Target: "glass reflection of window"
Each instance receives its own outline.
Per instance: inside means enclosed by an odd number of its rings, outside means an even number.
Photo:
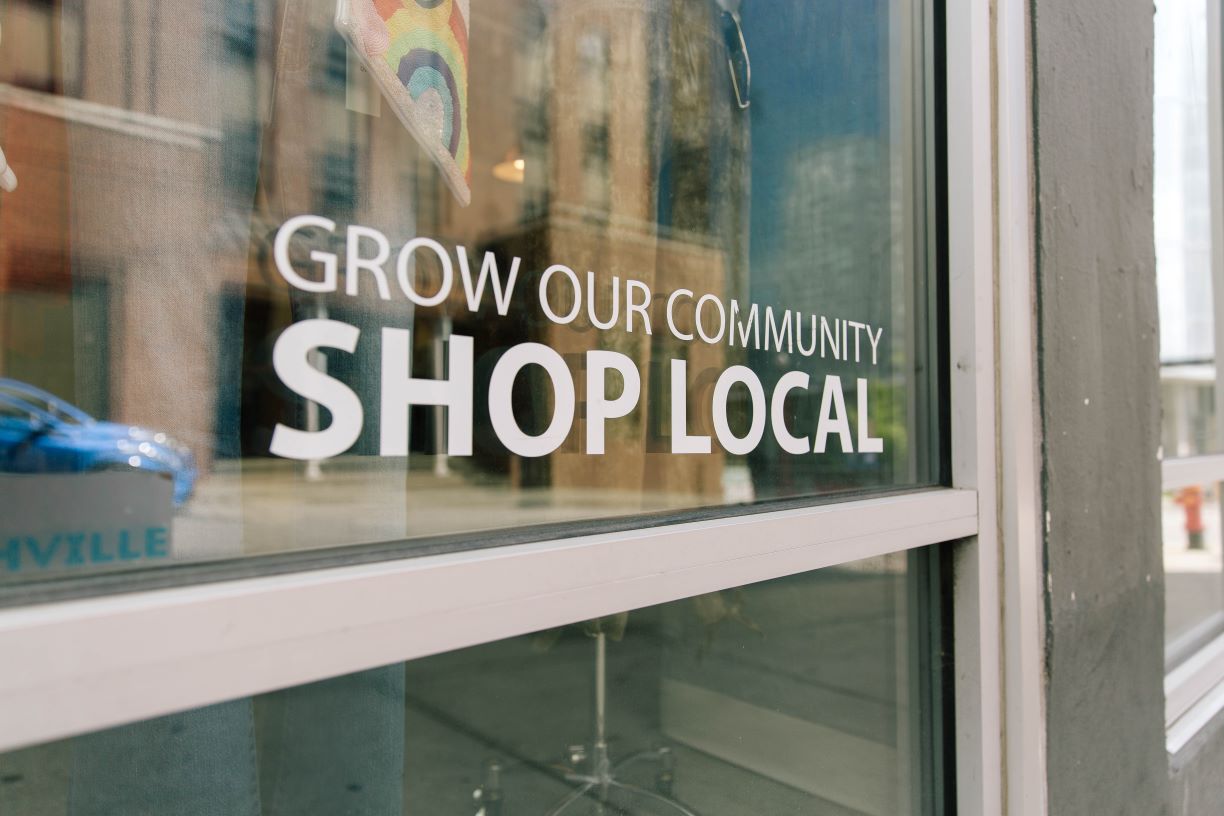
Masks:
[[[331,147],[320,161],[321,181],[318,193],[319,211],[337,220],[346,221],[352,220],[356,206],[358,177],[356,145],[349,143]]]
[[[583,164],[586,204],[590,207],[603,211],[607,210],[610,204],[609,165],[609,136],[607,122],[587,122],[582,128]]]
[[[222,32],[224,41],[231,54],[240,59],[252,59],[256,56],[257,28],[255,0],[225,0]]]
[[[257,122],[242,120],[229,122],[224,130],[222,143],[223,159],[221,165],[223,178],[227,190],[243,197],[249,196],[250,180],[255,177],[258,168],[261,130]]]
[[[439,232],[441,217],[439,202],[441,197],[445,192],[442,188],[439,174],[424,162],[420,161],[413,174],[411,181],[416,207],[416,229],[420,235],[431,235]]]
[[[661,58],[667,67],[654,90],[657,106],[662,112],[662,152],[660,158],[657,217],[659,225],[692,235],[711,235],[717,232],[714,222],[716,198],[713,180],[716,158],[724,164],[730,160],[725,139],[729,122],[719,117],[725,114],[725,97],[715,81],[726,73],[721,61],[717,67],[711,60],[723,58],[723,49],[711,49],[709,37],[711,18],[709,5],[691,0],[673,0],[667,6],[668,38],[662,45]]]
[[[549,116],[551,92],[548,16],[538,3],[528,3],[520,12],[515,42],[516,88],[516,122],[519,135],[519,150],[524,162],[520,221],[530,222],[545,216],[550,202],[550,177],[548,172],[551,141]]]
[[[543,216],[547,211],[549,199],[549,189],[547,173],[543,172],[547,162],[549,138],[548,131],[548,106],[542,95],[540,99],[521,102],[519,108],[519,116],[522,150],[525,163],[522,208],[522,220],[530,221]]]
[[[324,88],[344,90],[346,84],[348,61],[347,46],[342,36],[336,30],[322,35],[326,40],[326,58],[323,65],[322,78],[322,84]]]
[[[588,32],[579,38],[577,45],[580,73],[581,139],[584,205],[599,211],[607,211],[610,205],[609,102],[609,40],[605,32]]]
[[[678,230],[697,233],[708,232],[710,225],[710,159],[708,147],[683,140],[675,143],[667,177],[670,184],[671,199],[676,205],[669,210],[669,225]]]
[[[58,94],[64,90],[60,28],[61,11],[56,0],[11,0],[2,14],[4,38],[0,50],[0,66],[4,66],[3,74],[12,84],[32,90]]]

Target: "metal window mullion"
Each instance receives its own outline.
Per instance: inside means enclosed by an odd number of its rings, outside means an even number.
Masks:
[[[1224,454],[1212,454],[1199,456],[1184,457],[1162,460],[1162,486],[1165,491],[1192,486],[1202,486],[1224,481]]]
[[[946,146],[950,370],[953,485],[976,490],[978,497],[979,533],[955,551],[954,622],[955,637],[956,807],[959,813],[996,814],[1004,811],[1000,568],[996,466],[995,373],[994,191],[992,113],[992,11],[989,5],[968,0],[948,0],[945,9],[946,64]]]
[[[1224,709],[1224,635],[1220,635],[1167,674],[1165,681],[1166,711],[1166,748],[1170,755],[1177,755],[1202,728],[1215,720]]]
[[[1224,382],[1219,375],[1219,366],[1224,357],[1224,103],[1224,67],[1221,60],[1221,30],[1222,20],[1218,1],[1210,0],[1206,3],[1207,17],[1207,89],[1208,166],[1210,245],[1210,272],[1213,312],[1213,342],[1216,373],[1214,390],[1217,445],[1224,443]]]
[[[998,364],[1000,517],[1002,580],[1004,739],[1006,747],[1006,812],[1039,815],[1048,812],[1045,753],[1044,658],[1043,502],[1039,488],[1040,430],[1036,364],[1037,356],[1033,248],[1030,135],[1032,120],[1028,81],[1029,72],[1027,40],[1029,4],[1023,0],[999,0],[996,17],[998,90],[997,104],[998,172]]]
[[[576,621],[968,536],[977,531],[976,496],[970,491],[943,489],[853,502],[570,539],[92,599],[0,611],[0,651],[14,671],[0,673],[0,751],[534,631]]]

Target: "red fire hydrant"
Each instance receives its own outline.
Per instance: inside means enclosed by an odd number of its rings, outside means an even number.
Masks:
[[[1203,537],[1204,526],[1202,518],[1203,492],[1202,488],[1197,486],[1189,486],[1180,490],[1174,500],[1178,504],[1182,506],[1185,514],[1185,529],[1188,536],[1188,549],[1200,550],[1204,548]]]

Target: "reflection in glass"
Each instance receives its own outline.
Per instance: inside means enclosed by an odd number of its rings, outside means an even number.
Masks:
[[[716,4],[713,0],[346,2],[357,14],[399,14],[398,20],[446,20],[431,49],[466,48],[463,61],[431,62],[398,39],[359,42],[398,66],[411,106],[336,29],[336,0],[220,3],[10,0],[0,11],[0,142],[23,180],[19,192],[0,196],[0,376],[33,385],[97,418],[172,436],[188,448],[198,470],[191,496],[173,507],[171,550],[176,559],[213,558],[440,536],[540,524],[938,483],[942,451],[926,198],[930,147],[922,136],[927,78],[921,4],[904,0]],[[449,379],[463,337],[472,339],[470,456],[451,449],[452,408],[388,401],[388,378]],[[538,343],[558,354],[576,395],[571,416],[537,456],[513,448],[494,415],[509,414],[524,437],[543,435],[563,401],[542,367],[527,364],[503,394],[490,381],[507,351]],[[353,344],[304,348],[299,361],[349,395],[345,408],[284,375],[286,332],[310,322],[344,328]],[[595,367],[594,351],[627,361],[639,377],[637,399],[604,419],[604,454],[593,453],[590,380],[602,375],[607,402],[626,394],[625,373]],[[289,458],[272,454],[278,429],[313,435],[352,427],[339,449]],[[464,288],[463,267],[519,276],[503,309],[490,282],[477,304]],[[553,274],[546,297],[571,323],[548,320],[537,295],[546,270],[562,263],[588,295],[576,304],[563,276]],[[305,214],[336,225],[293,232],[279,264],[275,244],[285,222]],[[400,249],[417,237],[437,241],[448,261],[418,250],[398,270]],[[0,569],[0,582],[48,573]],[[79,491],[103,490],[80,472]],[[0,527],[0,541],[32,532]]]
[[[1206,362],[1165,364],[1161,366],[1162,448],[1165,458],[1172,458],[1210,454],[1220,450],[1216,407],[1216,365],[1211,361]]]
[[[100,422],[74,406],[26,383],[0,378],[0,469],[7,474],[84,472],[114,470],[135,470],[161,474],[172,481],[172,502],[179,507],[191,497],[196,477],[195,463],[189,449],[163,433],[110,422]]]
[[[1161,342],[1162,447],[1165,458],[1207,454],[1220,450],[1217,422],[1208,147],[1206,52],[1206,4],[1200,0],[1162,5],[1156,25],[1155,224]]]
[[[1162,451],[1164,459],[1220,453],[1221,441],[1218,408],[1219,389],[1213,304],[1218,296],[1213,287],[1207,57],[1207,4],[1201,0],[1161,4],[1156,16],[1155,51],[1155,167],[1154,202],[1161,345]],[[1224,570],[1221,566],[1219,485],[1212,484],[1183,487],[1165,493],[1162,500],[1166,604],[1166,652],[1169,665],[1175,665],[1224,628]]]
[[[890,816],[944,812],[942,684],[945,672],[931,553],[897,554],[633,611],[175,715],[0,756],[0,809],[33,816],[192,813],[280,816],[350,813],[530,816],[606,814],[740,816],[820,814]]]
[[[1165,493],[1162,502],[1163,534],[1166,598],[1166,639],[1169,656],[1174,659],[1188,651],[1188,647],[1224,630],[1224,564],[1221,553],[1221,513],[1219,484],[1204,486],[1189,486]]]

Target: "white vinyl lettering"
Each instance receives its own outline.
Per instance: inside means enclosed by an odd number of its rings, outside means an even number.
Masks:
[[[572,377],[562,357],[553,349],[538,343],[524,343],[511,348],[498,361],[491,375],[489,387],[489,407],[491,423],[499,439],[511,452],[524,457],[539,457],[547,455],[559,448],[569,433],[574,419],[576,398]],[[553,387],[553,415],[547,429],[539,436],[530,436],[523,432],[513,411],[511,395],[514,383],[520,371],[526,366],[532,364],[541,366],[549,376]]]
[[[702,296],[697,302],[695,316],[696,331],[703,341],[710,344],[718,343],[727,329],[726,322],[726,313],[721,301],[712,295],[707,294]],[[705,321],[703,320],[704,308],[706,303],[712,303],[716,308],[718,316],[718,330],[716,334],[708,334],[705,329]]]
[[[868,413],[868,381],[863,378],[857,378],[858,445],[858,452],[863,453],[883,453],[883,438],[870,436]]]
[[[604,455],[608,449],[608,423],[619,421],[636,436],[650,423],[626,421],[651,398],[668,400],[670,450],[677,454],[709,454],[717,444],[730,455],[745,456],[758,448],[768,427],[781,450],[790,455],[826,454],[832,436],[843,454],[881,454],[886,436],[873,436],[869,400],[889,393],[886,388],[873,392],[870,378],[856,375],[855,415],[849,416],[841,376],[804,370],[780,371],[768,400],[762,376],[744,363],[756,351],[768,352],[768,365],[806,367],[820,359],[826,371],[844,363],[878,366],[891,352],[882,327],[855,319],[723,296],[729,291],[720,284],[718,294],[680,287],[655,295],[648,282],[588,269],[581,278],[569,264],[543,262],[536,293],[532,291],[539,267],[530,272],[529,292],[516,292],[522,259],[489,251],[472,255],[464,245],[447,247],[430,237],[413,237],[395,251],[386,234],[375,228],[353,224],[342,227],[324,216],[306,214],[288,218],[276,232],[272,253],[277,273],[291,288],[307,293],[313,317],[288,326],[274,343],[272,366],[283,384],[307,403],[303,428],[275,425],[269,452],[287,458],[316,461],[348,451],[363,433],[363,408],[379,409],[379,453],[384,456],[408,456],[411,406],[433,406],[440,473],[448,456],[471,456],[481,437],[475,434],[473,399],[487,389],[492,434],[512,453],[526,457],[544,457],[562,448],[578,417],[574,371],[585,350],[583,454]],[[423,319],[436,322],[432,378],[413,378],[413,331],[391,326],[382,327],[379,392],[364,373],[350,386],[328,372],[329,350],[353,354],[362,334],[356,326],[326,318],[333,304],[344,297],[361,299],[343,311],[412,324],[413,306],[443,308]],[[452,321],[462,327],[481,321],[480,332],[499,344],[517,331],[551,341],[511,344],[478,385],[474,338],[451,334]],[[522,430],[543,426],[542,418],[516,415],[511,395],[525,366],[542,367],[551,385],[519,408],[548,414],[547,429],[536,436]],[[814,430],[794,409],[816,398],[807,391],[824,378]],[[664,323],[667,337],[657,344],[634,333],[652,334],[652,318]],[[686,269],[684,281],[720,280],[711,270]],[[671,380],[643,390],[644,367]],[[508,332],[482,323],[500,317],[517,323]],[[748,418],[743,436],[732,429],[731,416]],[[375,292],[379,301],[408,298],[372,311]],[[574,328],[561,333],[543,321]],[[456,273],[462,287],[463,303],[455,289]],[[475,317],[460,316],[464,304]],[[322,429],[321,412],[332,420]]]
[[[429,238],[418,237],[407,242],[398,255],[396,269],[397,279],[404,294],[415,304],[422,307],[430,307],[439,305],[449,297],[454,275],[452,262],[449,255],[439,243]],[[427,249],[436,255],[440,264],[442,279],[438,291],[430,296],[421,295],[415,287],[415,251],[421,248]]]
[[[634,313],[640,314],[647,336],[652,334],[650,320],[647,309],[651,300],[651,293],[648,285],[636,280],[628,280],[626,295],[626,331],[632,333],[634,324],[633,317]],[[640,300],[634,298],[635,291],[642,295]]]
[[[345,284],[346,295],[357,296],[359,283],[358,272],[362,270],[369,271],[373,275],[381,300],[390,300],[390,293],[383,264],[390,258],[391,251],[389,243],[385,235],[377,230],[354,225],[348,228],[346,251]],[[360,251],[362,238],[368,238],[374,241],[378,251],[373,258],[362,258]]]
[[[637,367],[629,357],[618,352],[594,350],[586,352],[586,426],[587,454],[605,454],[605,420],[626,417],[636,406],[640,398],[641,382]],[[606,373],[614,370],[620,375],[623,385],[620,396],[611,400],[606,398]]]
[[[810,379],[807,373],[799,371],[790,371],[782,376],[775,387],[771,401],[771,422],[774,435],[782,449],[788,453],[797,455],[809,453],[810,443],[808,437],[796,437],[791,434],[786,424],[785,411],[785,401],[787,396],[793,389],[808,389]]]
[[[752,303],[745,321],[740,321],[739,316],[741,310],[738,301],[732,300],[730,310],[730,327],[728,335],[728,343],[732,346],[736,345],[737,331],[740,347],[749,348],[760,349],[760,322],[758,304]],[[750,347],[748,338],[750,333],[752,338]]]
[[[486,281],[491,280],[495,303],[498,314],[503,317],[507,314],[520,267],[520,258],[516,257],[512,259],[507,279],[503,286],[500,273],[494,253],[490,251],[485,253],[477,281],[473,285],[467,250],[460,245],[457,249],[461,280],[470,312],[478,312],[481,306]]]
[[[278,229],[274,242],[274,261],[279,274],[291,285],[303,291],[317,293],[336,292],[338,271],[338,260],[336,255],[318,250],[313,250],[309,257],[323,266],[323,278],[317,281],[302,277],[294,268],[289,257],[289,243],[295,234],[305,228],[321,228],[333,233],[336,227],[335,222],[323,217],[311,215],[301,215],[288,220]]]
[[[589,320],[594,327],[601,330],[611,329],[617,322],[619,315],[619,289],[620,281],[619,277],[613,276],[610,289],[611,301],[611,316],[605,321],[601,321],[597,315],[595,291],[596,289],[594,272],[587,271],[587,311]]]
[[[765,430],[766,416],[766,401],[762,384],[754,372],[745,366],[737,365],[724,370],[716,382],[713,395],[713,423],[716,435],[720,443],[727,452],[737,455],[745,455],[752,452],[759,443]],[[751,415],[749,431],[742,437],[737,437],[730,428],[727,411],[731,388],[736,384],[743,384],[749,391],[751,402]]]
[[[835,375],[826,375],[822,395],[814,447],[814,453],[825,453],[828,435],[834,432],[838,435],[843,453],[853,453],[852,440],[840,378]]]
[[[676,325],[674,312],[675,302],[678,298],[683,297],[691,300],[694,294],[691,290],[680,288],[672,292],[667,301],[666,308],[666,318],[668,327],[673,336],[680,340],[689,341],[693,340],[693,334],[682,332]]]
[[[685,361],[673,359],[671,365],[671,452],[682,454],[705,454],[711,452],[711,441],[709,435],[688,435],[687,396],[687,366]]]
[[[448,339],[447,378],[419,379],[411,377],[411,331],[384,327],[382,331],[382,350],[380,454],[384,456],[404,456],[408,454],[409,410],[411,405],[444,406],[447,410],[447,454],[451,456],[468,456],[472,455],[473,353],[472,337],[453,335]]]
[[[576,273],[568,267],[561,264],[554,264],[546,269],[541,277],[539,288],[539,297],[541,308],[550,321],[562,325],[570,323],[576,318],[581,309],[581,287]],[[564,315],[557,314],[551,306],[548,295],[548,285],[553,276],[559,272],[569,281],[573,296],[573,304],[569,312]]]
[[[273,368],[283,384],[304,398],[318,403],[333,415],[329,428],[317,431],[302,431],[277,423],[271,440],[270,451],[273,455],[300,460],[321,459],[337,455],[349,449],[360,435],[363,423],[363,409],[359,398],[349,387],[312,366],[307,355],[316,348],[332,348],[351,353],[355,350],[360,333],[357,328],[339,321],[312,319],[299,322],[291,326],[280,335],[273,349]]]

